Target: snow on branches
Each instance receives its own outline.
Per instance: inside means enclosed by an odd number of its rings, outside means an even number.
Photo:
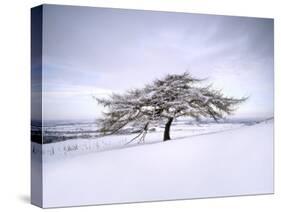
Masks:
[[[157,123],[162,121],[166,121],[164,136],[163,140],[170,140],[170,136],[169,133],[171,124],[174,118],[183,116],[192,117],[198,120],[203,117],[210,117],[216,121],[224,117],[224,115],[230,115],[236,110],[236,106],[246,100],[248,98],[237,98],[224,96],[222,92],[214,89],[211,85],[203,87],[198,86],[203,80],[192,77],[188,72],[181,74],[166,75],[163,79],[158,79],[140,89],[133,89],[129,90],[123,94],[113,94],[107,98],[95,98],[99,104],[107,108],[107,111],[103,113],[103,118],[99,119],[98,123],[100,127],[100,131],[104,134],[112,134],[117,132],[130,123],[133,125],[140,126],[141,132],[147,131],[149,123]]]

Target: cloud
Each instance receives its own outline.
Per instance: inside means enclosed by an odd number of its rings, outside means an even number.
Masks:
[[[47,5],[44,14],[44,90],[49,110],[53,112],[46,115],[51,119],[56,118],[60,115],[53,109],[54,105],[61,105],[62,111],[58,110],[65,117],[84,117],[92,113],[91,102],[85,98],[93,92],[107,93],[112,92],[121,92],[134,87],[141,87],[146,84],[169,73],[182,73],[187,69],[195,76],[202,78],[208,77],[214,86],[224,90],[227,95],[240,96],[251,95],[250,100],[239,109],[238,113],[244,115],[273,114],[273,19],[191,14],[97,8],[57,6]],[[63,111],[64,103],[68,109]],[[83,107],[83,111],[78,109]]]

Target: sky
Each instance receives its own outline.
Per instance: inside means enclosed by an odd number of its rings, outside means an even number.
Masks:
[[[249,96],[248,101],[241,105],[233,117],[250,118],[268,117],[273,116],[274,58],[273,19],[209,15],[183,13],[101,8],[45,5],[43,16],[43,117],[47,120],[95,119],[101,116],[102,107],[97,105],[92,96],[105,97],[114,92],[121,93],[132,88],[140,88],[156,79],[161,78],[167,74],[180,74],[186,71],[190,72],[193,76],[207,79],[207,83],[212,83],[215,88],[220,89],[228,96],[240,97]]]

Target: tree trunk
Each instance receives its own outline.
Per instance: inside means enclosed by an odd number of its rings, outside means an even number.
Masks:
[[[163,141],[166,141],[171,139],[170,136],[170,129],[173,119],[174,118],[169,118],[168,121],[165,126],[164,136]]]

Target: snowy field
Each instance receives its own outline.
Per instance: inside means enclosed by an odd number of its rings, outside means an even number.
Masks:
[[[137,139],[131,142],[132,139],[136,137],[140,133],[133,133],[137,129],[130,127],[125,128],[123,133],[116,135],[102,137],[98,137],[96,124],[91,122],[71,123],[66,123],[54,124],[50,124],[44,127],[44,135],[43,155],[45,160],[55,160],[59,158],[71,157],[75,155],[79,155],[87,153],[104,151],[129,147],[139,145],[151,144],[155,143],[162,142],[163,138],[164,126],[151,127],[150,130],[146,136],[144,142],[141,142]],[[175,122],[172,126],[171,134],[172,140],[175,140],[208,134],[218,133],[242,127],[246,125],[251,125],[256,123],[254,121],[250,122],[208,123],[192,124],[183,120]],[[32,151],[36,153],[41,150],[41,146],[37,144],[32,144]],[[52,138],[52,142],[48,142],[51,140]]]
[[[159,142],[162,138],[161,128],[157,129],[147,135],[145,144],[124,144],[135,135],[117,135],[94,139],[72,139],[67,141],[47,144],[43,144],[43,207],[52,207],[82,205],[112,203],[196,198],[273,193],[273,119],[252,125],[227,123],[223,124],[203,124],[198,126],[179,124],[172,127],[171,135],[173,140],[166,142]],[[36,149],[36,144],[32,147]]]

